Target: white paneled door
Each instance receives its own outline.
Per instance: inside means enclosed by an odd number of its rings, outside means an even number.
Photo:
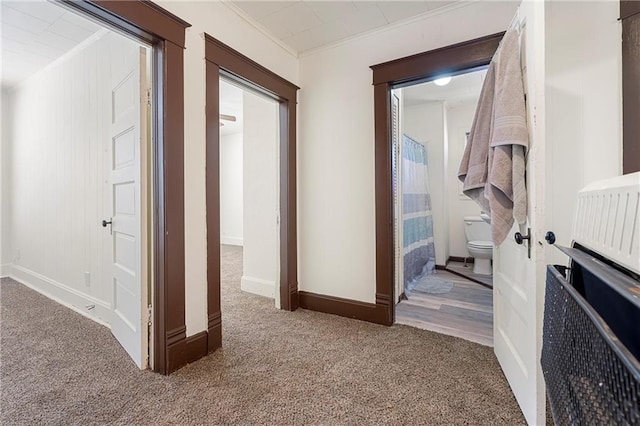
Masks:
[[[141,202],[143,186],[143,160],[146,150],[146,49],[141,47],[134,50],[133,57],[122,63],[129,65],[120,67],[111,85],[111,115],[109,168],[110,184],[111,217],[106,219],[102,224],[111,231],[112,250],[110,275],[113,292],[111,331],[139,368],[146,368],[148,364],[148,330],[146,265],[143,261],[145,233],[143,229],[144,206]]]
[[[544,249],[540,241],[544,231],[544,183],[545,179],[544,122],[544,3],[533,0],[524,0],[520,7],[518,19],[521,23],[521,42],[522,64],[526,98],[530,148],[527,158],[528,221],[527,226],[514,226],[510,235],[502,244],[494,249],[494,351],[512,390],[528,423],[534,425],[545,424],[545,399],[544,384],[540,363],[542,340],[542,317],[544,301],[544,272],[545,268]],[[520,245],[516,244],[514,235],[517,231],[526,236],[530,227],[531,237]]]

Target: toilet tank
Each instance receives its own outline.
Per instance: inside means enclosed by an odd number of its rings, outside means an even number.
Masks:
[[[492,241],[490,225],[479,216],[464,216],[465,228],[465,233],[467,242],[472,241]]]

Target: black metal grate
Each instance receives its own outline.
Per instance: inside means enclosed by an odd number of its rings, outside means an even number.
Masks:
[[[640,364],[624,347],[599,316],[573,287],[566,282],[561,272],[562,268],[549,265],[547,271],[542,356],[541,361],[550,407],[555,424],[562,425],[640,425]]]

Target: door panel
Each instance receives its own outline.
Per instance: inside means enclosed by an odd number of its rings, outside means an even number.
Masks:
[[[544,248],[539,239],[544,233],[544,157],[544,7],[544,2],[526,0],[520,5],[518,18],[521,28],[521,52],[529,131],[529,150],[527,154],[526,175],[528,198],[528,223],[524,226],[514,225],[509,237],[499,246],[494,248],[494,350],[506,377],[529,424],[545,424],[545,401],[543,377],[539,361],[542,343],[542,315],[544,303]],[[515,243],[513,236],[518,231],[525,235],[531,227],[531,239],[520,245]],[[532,245],[530,259],[527,246]]]
[[[146,48],[140,47],[134,51],[112,83],[111,109],[110,180],[112,249],[111,264],[111,274],[113,297],[113,318],[110,330],[139,368],[146,368],[148,364],[148,332],[146,264],[143,258],[145,239],[143,226],[146,209],[143,203],[143,186],[144,160],[146,145]]]

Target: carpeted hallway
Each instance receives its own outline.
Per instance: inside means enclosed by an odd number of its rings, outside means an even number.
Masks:
[[[509,425],[524,424],[524,419],[490,348],[459,339],[405,326],[385,327],[339,317],[301,310],[292,313],[275,310],[273,301],[240,292],[241,248],[223,246],[223,349],[182,369],[168,377],[137,369],[105,328],[9,279],[2,279],[0,323],[0,423],[9,425],[20,424],[252,424],[350,424],[436,424]]]

